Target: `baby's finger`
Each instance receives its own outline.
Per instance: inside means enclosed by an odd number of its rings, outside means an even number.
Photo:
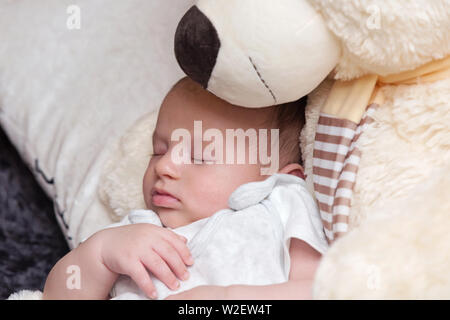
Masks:
[[[183,260],[186,265],[192,265],[194,262],[193,258],[187,245],[185,242],[180,242],[179,239],[180,236],[173,232],[174,231],[169,231],[164,239],[170,243],[176,250]]]
[[[178,289],[179,285],[179,282],[174,274],[163,259],[157,252],[150,248],[150,252],[147,254],[142,256],[141,259],[147,269],[153,273],[153,275],[166,285],[169,289],[174,290]]]
[[[156,299],[157,297],[157,292],[148,272],[145,268],[141,263],[138,263],[130,270],[128,274],[132,279],[147,296],[152,299]]]
[[[169,241],[162,241],[161,242],[153,246],[153,250],[167,263],[179,279],[183,280],[187,280],[189,277],[189,273],[184,262],[176,250]]]

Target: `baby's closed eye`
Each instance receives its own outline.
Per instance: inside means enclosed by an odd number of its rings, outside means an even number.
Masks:
[[[208,161],[204,159],[203,158],[193,157],[192,157],[191,159],[193,164],[204,164]]]

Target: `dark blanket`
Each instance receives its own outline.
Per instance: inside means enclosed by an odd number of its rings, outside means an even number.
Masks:
[[[42,290],[44,286],[46,277],[53,265],[64,255],[68,252],[68,247],[56,221],[54,215],[53,204],[36,182],[32,173],[26,166],[2,130],[0,128],[0,299],[5,299],[12,293],[22,289]]]

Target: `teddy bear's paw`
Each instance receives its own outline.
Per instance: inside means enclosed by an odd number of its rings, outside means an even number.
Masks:
[[[99,196],[103,203],[110,209],[113,220],[118,221],[132,210],[146,208],[145,202],[143,197],[142,184],[143,177],[151,155],[153,151],[152,146],[152,136],[158,113],[158,109],[143,116],[134,124],[120,140],[111,153],[111,157],[108,161],[103,170],[98,189]]]
[[[391,201],[377,207],[362,224],[334,243],[324,257],[317,272],[314,287],[314,298],[321,299],[450,299],[450,275],[448,271],[450,264],[450,239],[448,214],[450,210],[450,202],[448,198],[448,190],[450,190],[450,166],[436,169],[425,184],[417,187],[402,201]]]

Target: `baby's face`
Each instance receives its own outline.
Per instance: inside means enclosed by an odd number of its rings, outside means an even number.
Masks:
[[[245,152],[246,156],[244,164],[238,164],[236,158],[239,144],[235,143],[235,160],[230,164],[207,163],[194,164],[194,158],[198,158],[194,153],[194,121],[202,121],[202,133],[211,128],[221,130],[225,142],[226,134],[225,130],[242,128],[244,131],[250,128],[259,129],[268,127],[264,124],[272,108],[250,109],[233,106],[211,94],[190,80],[186,78],[168,93],[161,107],[153,137],[154,154],[151,158],[143,180],[143,187],[144,197],[147,207],[158,214],[164,226],[172,228],[176,228],[210,216],[219,210],[227,208],[228,198],[237,187],[245,183],[264,180],[268,175],[261,175],[261,167],[259,159],[256,163],[249,161],[249,151]],[[180,146],[180,140],[172,141],[172,134],[176,129],[186,128],[190,135],[191,147],[188,154],[191,164],[177,160],[172,151]],[[201,153],[212,142],[205,142],[200,136]],[[223,153],[225,159],[226,147],[224,142]],[[197,160],[208,160],[201,157]]]

